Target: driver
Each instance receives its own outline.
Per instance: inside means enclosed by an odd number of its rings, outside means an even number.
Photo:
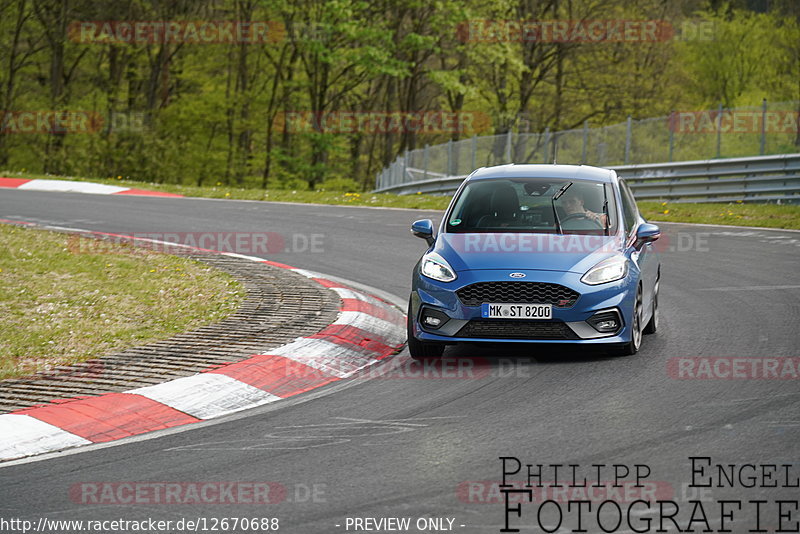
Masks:
[[[604,228],[607,228],[607,218],[605,214],[599,214],[584,208],[584,199],[579,195],[572,195],[564,199],[564,209],[567,215],[568,216],[575,215],[579,215],[596,222]]]

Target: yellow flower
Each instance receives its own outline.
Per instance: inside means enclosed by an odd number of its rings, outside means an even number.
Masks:
[[[667,204],[667,202],[662,202],[661,204],[662,206],[666,206]]]
[[[217,186],[221,186],[222,185],[221,182],[217,182],[216,184]]]
[[[230,197],[230,192],[226,192],[225,195],[225,197]]]
[[[156,272],[156,269],[151,269],[149,272],[154,273],[152,272]]]
[[[105,265],[107,266],[105,267],[110,267],[113,265],[109,263]]]
[[[670,210],[668,209],[666,210],[664,210],[663,213],[664,214],[666,215],[667,213],[668,215]]]
[[[119,180],[123,179],[122,178],[120,174],[117,178]]]

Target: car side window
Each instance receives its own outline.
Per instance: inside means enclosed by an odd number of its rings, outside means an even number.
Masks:
[[[625,226],[626,234],[629,235],[632,231],[637,221],[637,210],[634,198],[628,186],[624,181],[620,180],[620,188],[623,212],[625,221]]]

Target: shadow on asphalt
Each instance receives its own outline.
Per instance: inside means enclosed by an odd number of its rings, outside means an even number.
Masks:
[[[510,360],[520,364],[578,364],[590,362],[614,360],[621,357],[609,355],[607,350],[599,347],[579,347],[567,344],[538,344],[516,343],[467,343],[447,347],[443,355],[444,358],[471,358],[481,362],[485,365],[493,366]]]

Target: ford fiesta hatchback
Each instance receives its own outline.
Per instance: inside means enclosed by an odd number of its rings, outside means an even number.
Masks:
[[[619,354],[634,354],[639,350],[643,335],[655,332],[658,326],[658,297],[661,262],[652,244],[661,235],[658,227],[645,221],[639,213],[629,186],[612,171],[587,165],[509,165],[477,169],[462,183],[446,211],[437,235],[430,220],[415,221],[411,233],[426,240],[429,248],[415,266],[408,310],[408,346],[413,359],[441,356],[446,345],[461,342],[510,342],[602,345]]]

